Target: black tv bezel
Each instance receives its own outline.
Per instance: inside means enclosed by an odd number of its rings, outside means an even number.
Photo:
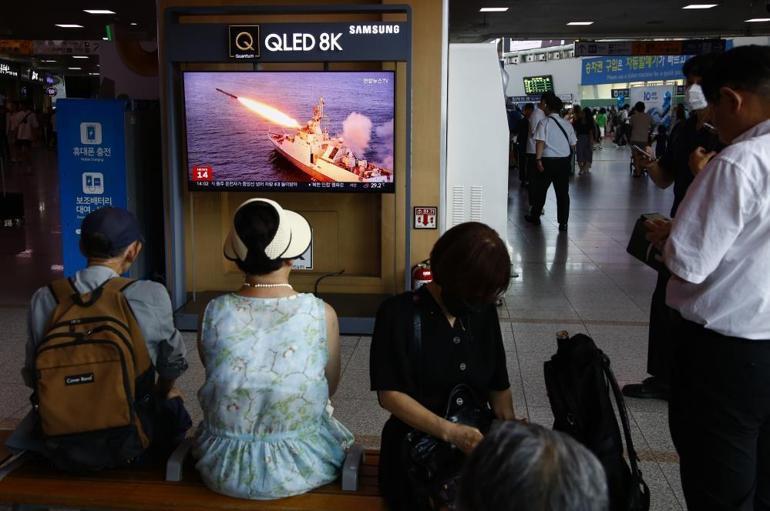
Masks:
[[[249,192],[272,193],[318,193],[395,194],[397,181],[396,172],[397,137],[395,133],[395,126],[398,109],[396,81],[398,72],[395,70],[265,70],[241,70],[229,69],[225,70],[180,70],[181,108],[183,132],[182,136],[183,148],[182,155],[188,192]],[[390,73],[393,90],[393,116],[394,124],[393,147],[394,166],[393,171],[393,179],[391,183],[356,183],[344,182],[342,187],[331,187],[333,183],[309,182],[296,183],[295,187],[250,186],[244,186],[243,183],[261,183],[257,181],[249,182],[240,181],[238,185],[226,186],[211,186],[211,182],[196,182],[191,179],[192,168],[189,162],[189,153],[187,133],[187,118],[185,84],[186,74],[214,73],[218,74],[233,73],[245,74],[266,73],[274,74],[303,73],[312,74],[325,73],[354,73],[358,74],[375,73]],[[360,184],[362,187],[350,187],[355,184]],[[283,181],[273,181],[270,183],[283,183]],[[219,183],[227,183],[226,180]]]
[[[555,88],[554,84],[553,75],[551,74],[545,74],[541,75],[537,75],[527,76],[522,77],[522,81],[524,88],[525,95],[535,95],[544,93],[542,92],[527,92],[527,80],[538,77],[547,77],[550,79],[551,87],[550,91],[546,92],[555,92]]]

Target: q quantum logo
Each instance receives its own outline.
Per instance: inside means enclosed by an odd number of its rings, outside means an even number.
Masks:
[[[229,57],[236,59],[254,59],[260,57],[260,29],[259,25],[234,25],[229,27]]]

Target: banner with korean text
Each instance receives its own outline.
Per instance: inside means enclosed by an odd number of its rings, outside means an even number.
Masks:
[[[582,63],[581,81],[582,85],[591,85],[666,80],[674,80],[683,78],[681,70],[682,66],[690,56],[686,55],[676,56],[639,56],[583,58]]]
[[[62,233],[64,274],[70,276],[87,264],[79,249],[80,229],[82,221],[91,211],[108,206],[125,208],[127,202],[124,111],[126,107],[125,101],[111,100],[63,99],[58,101],[56,118],[58,139],[61,225]]]

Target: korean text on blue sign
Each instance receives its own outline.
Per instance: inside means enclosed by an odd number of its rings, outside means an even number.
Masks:
[[[683,78],[681,68],[689,57],[685,55],[678,56],[639,56],[586,58],[582,59],[582,85],[591,85],[660,80],[673,80]]]
[[[112,100],[61,99],[57,103],[57,122],[63,262],[65,275],[69,275],[86,266],[86,259],[79,253],[80,225],[87,214],[97,209],[108,206],[125,208],[127,200],[126,183],[125,133],[124,122],[125,102]]]

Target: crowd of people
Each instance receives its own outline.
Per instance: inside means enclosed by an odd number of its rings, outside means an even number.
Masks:
[[[671,432],[680,458],[684,493],[690,509],[770,509],[770,271],[770,49],[752,46],[692,59],[685,66],[691,117],[680,119],[661,160],[642,155],[639,161],[659,187],[674,185],[673,221],[648,224],[650,240],[660,249],[667,270],[661,272],[653,301],[650,331],[651,380],[625,389],[628,395],[669,398]],[[370,353],[371,389],[391,416],[383,427],[379,474],[381,492],[391,510],[608,510],[607,475],[595,456],[569,436],[527,423],[515,413],[496,303],[509,286],[512,259],[499,234],[484,224],[472,222],[453,227],[440,237],[431,251],[432,283],[384,301],[377,315]],[[337,479],[353,435],[334,415],[330,402],[340,380],[340,341],[336,311],[314,295],[295,292],[289,281],[293,260],[305,252],[312,238],[307,219],[269,199],[251,199],[240,205],[233,216],[223,253],[243,274],[242,285],[208,303],[199,328],[198,353],[206,372],[198,397],[205,417],[194,433],[196,465],[207,487],[238,498],[271,499],[303,493]],[[131,280],[115,291],[109,284],[127,271],[142,250],[143,240],[136,218],[124,209],[104,208],[88,214],[81,227],[81,248],[89,267],[34,293],[29,312],[30,331],[23,374],[39,403],[13,438],[14,446],[36,451],[66,466],[68,460],[87,465],[93,449],[137,448],[123,445],[114,430],[109,440],[91,446],[82,435],[52,436],[46,432],[67,426],[55,407],[44,401],[53,384],[76,385],[84,390],[105,372],[54,373],[38,364],[42,353],[53,348],[83,349],[95,329],[79,330],[83,318],[62,322],[71,311],[92,306],[106,296],[130,308],[127,329],[136,332],[132,354],[152,360],[152,389],[135,397],[132,407],[145,437],[137,459],[157,451],[164,454],[185,436],[192,424],[174,382],[188,367],[185,345],[174,325],[170,297],[159,283]],[[539,105],[526,105],[527,139],[520,142],[533,204],[527,220],[538,224],[546,192],[552,182],[557,192],[559,225],[565,231],[569,213],[567,186],[574,150],[585,171],[590,171],[589,146],[615,123],[607,112],[577,111],[571,122],[563,117],[561,99],[545,93]],[[649,126],[643,106],[635,105],[629,138],[647,147]],[[76,335],[77,342],[57,345],[56,336]],[[50,334],[62,325],[71,327],[68,333]],[[98,403],[88,403],[94,416],[100,415]]]
[[[35,111],[31,101],[16,101],[4,99],[0,103],[0,158],[4,163],[19,164],[25,171],[30,171],[32,166],[32,151],[33,145],[39,142],[45,147],[55,147],[55,114],[51,111]]]

